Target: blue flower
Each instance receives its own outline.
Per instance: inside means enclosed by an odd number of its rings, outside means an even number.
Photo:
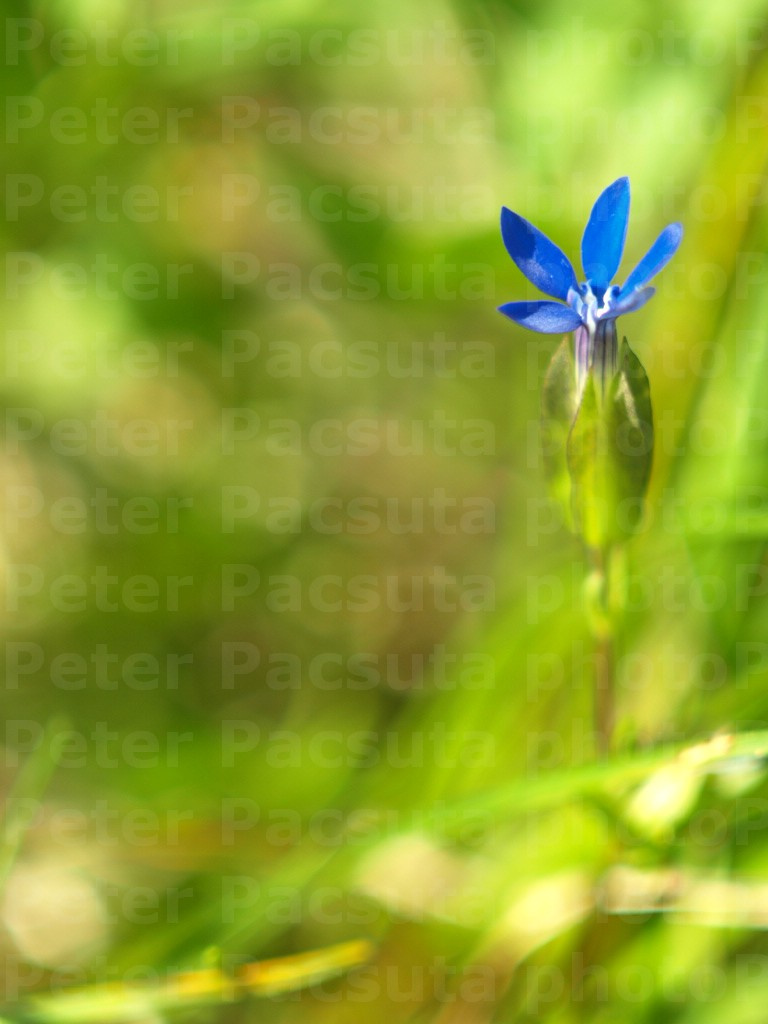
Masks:
[[[621,287],[610,283],[618,269],[623,252],[629,214],[630,192],[628,177],[622,177],[607,187],[594,204],[582,238],[581,253],[586,281],[579,283],[572,265],[563,252],[532,224],[506,207],[502,208],[501,227],[504,244],[512,259],[525,276],[543,292],[561,301],[557,302],[543,300],[506,303],[499,307],[500,311],[522,326],[543,333],[559,333],[577,330],[587,344],[591,364],[598,324],[603,322],[600,334],[615,334],[615,318],[644,306],[656,290],[645,285],[667,264],[679,246],[683,232],[680,223],[672,223],[664,229]]]

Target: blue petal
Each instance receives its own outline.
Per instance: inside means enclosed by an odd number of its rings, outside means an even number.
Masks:
[[[682,224],[674,223],[669,225],[663,230],[650,249],[633,270],[621,290],[620,297],[624,297],[634,290],[641,288],[665,266],[679,247],[683,234]]]
[[[623,252],[629,214],[630,196],[629,178],[623,176],[606,188],[597,199],[592,209],[582,240],[582,262],[587,280],[597,289],[605,290],[616,274]]]
[[[522,326],[541,333],[560,333],[572,331],[582,323],[581,319],[576,312],[569,307],[556,302],[543,301],[517,302],[508,303],[499,307],[499,311]]]
[[[656,290],[653,286],[640,289],[637,289],[616,303],[610,310],[608,316],[612,318],[637,310],[647,303],[653,296]]]
[[[503,241],[510,256],[525,276],[542,291],[559,299],[566,300],[570,288],[578,289],[578,284],[573,267],[563,252],[541,232],[525,219],[503,206],[501,217],[501,228]]]

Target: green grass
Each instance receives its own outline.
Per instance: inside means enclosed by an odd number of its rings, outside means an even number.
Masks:
[[[63,1020],[83,986],[90,1011],[106,1020],[171,1015],[214,1021],[463,1024],[758,1021],[765,994],[766,864],[768,413],[766,402],[765,3],[743,0],[705,11],[681,2],[621,8],[526,2],[324,7],[311,3],[97,4],[22,3],[7,22],[4,253],[2,581],[5,671],[3,783],[7,808],[0,847],[6,1020]],[[684,222],[686,239],[649,305],[620,324],[649,374],[657,440],[646,521],[626,550],[626,607],[618,640],[618,749],[596,761],[592,721],[593,647],[582,603],[586,559],[547,497],[538,444],[541,383],[557,339],[529,335],[495,313],[500,302],[535,296],[502,249],[497,216],[502,203],[526,215],[576,258],[593,196],[622,173],[633,183],[626,269],[672,219]],[[303,989],[177,1008],[157,1004],[164,980],[180,972],[237,966],[363,939],[374,944],[371,962]],[[109,995],[90,986],[148,980],[149,1004],[132,1004],[133,986]]]

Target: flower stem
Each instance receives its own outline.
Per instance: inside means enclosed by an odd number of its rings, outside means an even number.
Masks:
[[[598,755],[604,756],[610,752],[615,722],[615,664],[613,639],[609,637],[597,638],[595,656],[595,705],[594,710],[596,743]]]
[[[599,756],[605,756],[610,752],[615,722],[615,638],[616,626],[611,589],[612,548],[592,549],[592,571],[588,579],[586,592],[588,617],[592,634],[595,641],[595,670],[593,708],[596,748]]]

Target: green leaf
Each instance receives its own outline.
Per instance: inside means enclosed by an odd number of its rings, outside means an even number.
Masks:
[[[613,428],[617,446],[615,454],[615,468],[619,476],[617,489],[625,505],[622,518],[626,520],[629,534],[636,531],[642,515],[642,504],[647,488],[652,466],[654,441],[653,420],[649,381],[645,369],[629,346],[625,337],[619,355],[620,371],[613,381],[611,410],[613,417]]]
[[[601,548],[626,539],[636,531],[642,515],[642,503],[651,469],[653,445],[652,413],[648,378],[642,365],[624,339],[620,353],[618,372],[609,384],[605,395],[600,394],[593,371],[589,373],[567,444],[568,467],[571,475],[571,503],[576,530],[590,547]]]
[[[426,829],[436,834],[448,834],[452,828],[466,827],[467,821],[487,822],[497,820],[510,820],[525,814],[555,809],[568,802],[583,799],[594,794],[633,786],[669,765],[682,765],[703,775],[727,775],[735,769],[763,770],[768,762],[768,730],[719,735],[697,741],[689,740],[664,744],[578,765],[570,764],[549,772],[527,774],[506,784],[427,809],[420,819]],[[384,835],[403,834],[414,826],[395,824],[374,830],[372,841]]]
[[[573,528],[571,517],[571,482],[566,453],[568,439],[578,406],[578,400],[573,342],[570,336],[565,336],[555,352],[549,364],[544,380],[542,393],[541,440],[541,451],[544,470],[552,495],[561,505],[565,512],[567,523]]]

